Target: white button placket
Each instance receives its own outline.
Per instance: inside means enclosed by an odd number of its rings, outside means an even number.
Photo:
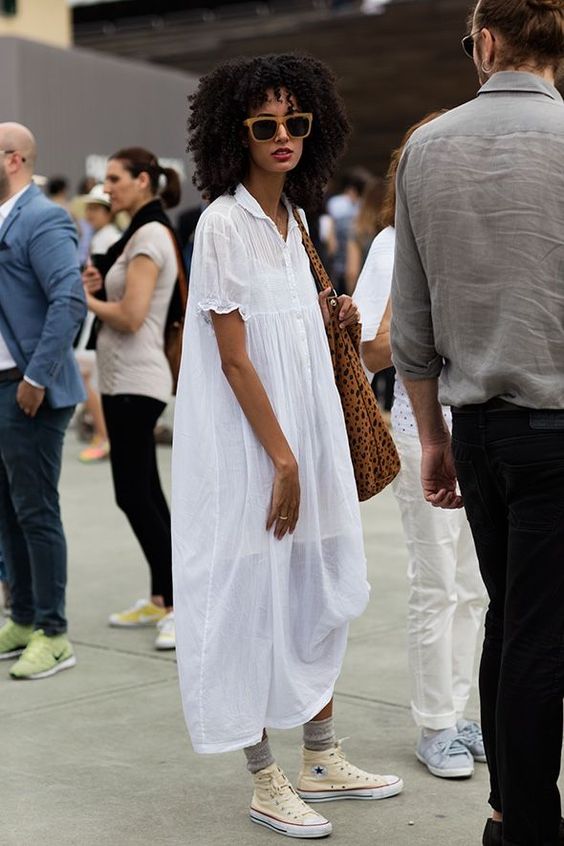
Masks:
[[[291,300],[293,308],[293,314],[295,314],[296,331],[303,364],[303,373],[307,381],[306,390],[310,391],[312,383],[312,370],[306,331],[304,323],[303,306],[299,296],[293,267],[287,243],[284,255]]]

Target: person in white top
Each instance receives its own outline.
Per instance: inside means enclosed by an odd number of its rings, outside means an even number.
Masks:
[[[412,694],[411,710],[416,724],[421,729],[416,754],[434,776],[446,778],[472,776],[475,761],[486,762],[480,725],[463,717],[474,679],[474,662],[479,630],[486,604],[486,593],[480,574],[471,532],[464,512],[436,509],[425,501],[419,480],[421,453],[415,417],[402,382],[396,376],[392,414],[394,438],[401,460],[401,470],[394,484],[394,492],[400,509],[408,553],[408,652]],[[403,147],[415,129],[442,113],[436,111],[409,129],[399,149],[394,152],[387,177],[387,188],[381,216],[384,228],[374,240],[356,288],[355,297],[361,313],[362,325],[361,352],[366,366],[372,373],[390,365],[390,296],[394,259],[395,176]],[[444,408],[445,419],[450,426],[450,409]]]
[[[155,425],[171,396],[173,385],[171,369],[164,350],[165,332],[176,296],[181,257],[171,223],[164,210],[178,204],[180,197],[180,179],[175,169],[162,167],[153,152],[140,147],[128,147],[117,151],[108,160],[105,184],[114,212],[127,212],[132,220],[124,234],[105,254],[93,257],[95,266],[85,268],[83,278],[87,291],[87,304],[102,323],[96,342],[99,385],[110,444],[110,458],[116,503],[124,512],[143,551],[150,570],[150,596],[134,602],[132,606],[109,616],[110,625],[123,628],[157,625],[159,629],[155,643],[157,649],[175,648],[170,514],[160,481],[154,434]],[[103,288],[108,299],[104,301],[95,296]]]
[[[93,427],[92,439],[86,448],[81,451],[79,458],[83,463],[90,463],[106,459],[109,454],[109,443],[100,396],[96,388],[96,350],[88,348],[95,317],[94,313],[90,311],[84,323],[76,346],[75,353],[87,391],[86,410],[91,416]],[[85,219],[92,228],[93,232],[89,248],[90,255],[105,254],[109,249],[121,236],[121,232],[113,221],[114,217],[111,207],[111,199],[104,189],[102,184],[95,184],[85,199]]]
[[[191,285],[174,426],[172,514],[177,653],[184,710],[194,749],[201,754],[244,749],[255,786],[250,813],[253,821],[284,835],[311,838],[330,834],[331,824],[304,803],[337,798],[378,799],[400,792],[403,783],[395,776],[378,776],[349,765],[335,737],[332,716],[333,692],[345,651],[349,621],[361,614],[369,599],[359,506],[342,411],[333,375],[324,323],[328,319],[326,295],[318,296],[293,209],[306,201],[321,202],[322,188],[344,146],[348,123],[330,71],[315,58],[282,55],[237,60],[220,66],[202,80],[190,107],[189,148],[195,158],[197,186],[213,200],[198,222],[191,271]],[[303,760],[296,793],[274,761],[265,728],[292,728],[304,724]],[[342,325],[358,321],[357,309],[349,296],[339,298]]]

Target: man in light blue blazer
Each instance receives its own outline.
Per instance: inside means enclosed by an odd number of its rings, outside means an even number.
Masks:
[[[67,571],[66,543],[60,515],[58,491],[64,435],[76,403],[85,398],[82,382],[72,351],[72,342],[87,312],[77,258],[77,232],[67,212],[47,200],[31,179],[36,156],[36,141],[28,129],[16,123],[0,123],[0,545],[3,550],[12,599],[12,618],[0,630],[0,660],[20,657],[10,670],[12,678],[43,678],[75,665],[76,659],[66,633],[65,598]]]

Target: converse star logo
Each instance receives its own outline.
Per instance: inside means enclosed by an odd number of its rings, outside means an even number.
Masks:
[[[317,778],[322,778],[326,773],[326,768],[320,765],[316,765],[318,766],[312,767],[312,774]]]

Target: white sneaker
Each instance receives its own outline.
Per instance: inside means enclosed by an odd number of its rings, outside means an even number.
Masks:
[[[457,728],[453,727],[438,732],[434,732],[426,737],[422,729],[416,752],[416,756],[420,762],[426,765],[430,773],[440,778],[467,778],[473,775],[474,767],[474,760],[472,755],[459,737]]]
[[[174,611],[171,611],[157,623],[158,633],[155,643],[155,648],[158,650],[170,650],[175,649],[175,630]]]
[[[331,834],[333,825],[310,808],[298,795],[281,769],[274,763],[253,775],[255,787],[250,809],[251,820],[276,832],[290,837],[311,839],[325,837]]]

